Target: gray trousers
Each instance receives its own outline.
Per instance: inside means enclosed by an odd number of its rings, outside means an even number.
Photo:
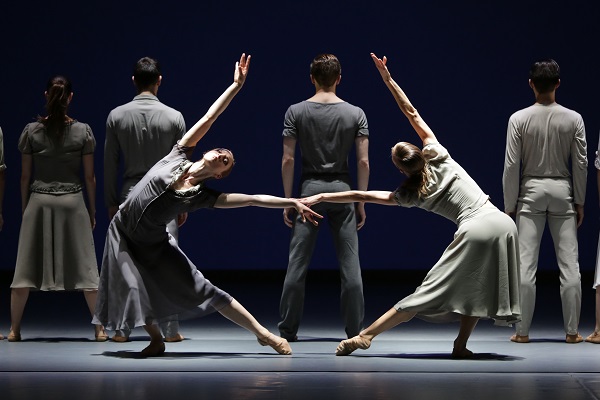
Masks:
[[[528,335],[535,307],[536,287],[536,276],[541,238],[547,221],[554,245],[558,265],[560,272],[560,292],[565,333],[570,335],[577,334],[579,322],[581,305],[581,282],[578,258],[578,249],[576,215],[573,204],[571,183],[569,179],[539,178],[524,178],[521,184],[516,221],[519,237],[521,280],[521,297],[522,321],[516,325],[516,333],[523,336]]]
[[[352,337],[358,334],[362,328],[364,316],[364,304],[362,280],[358,251],[358,239],[354,204],[343,204],[321,203],[312,207],[316,212],[326,217],[333,239],[339,265],[341,284],[341,312],[347,336]],[[292,340],[297,334],[303,313],[307,270],[311,261],[319,230],[319,226],[315,226],[308,222],[304,223],[296,216],[292,230],[289,252],[289,260],[287,272],[284,283],[280,305],[280,315],[282,319],[278,326],[281,336]],[[319,193],[350,190],[350,184],[337,180],[331,182],[314,179],[309,179],[302,183],[301,197]]]

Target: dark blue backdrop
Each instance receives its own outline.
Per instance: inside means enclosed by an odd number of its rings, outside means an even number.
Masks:
[[[161,60],[164,79],[158,95],[162,101],[182,111],[190,127],[232,80],[233,64],[242,51],[252,54],[252,67],[246,86],[199,147],[229,146],[236,154],[237,166],[230,178],[212,185],[220,190],[282,195],[280,172],[282,119],[287,106],[313,95],[307,66],[316,53],[331,52],[339,56],[343,69],[339,97],[364,108],[370,123],[371,189],[394,189],[401,181],[388,156],[390,146],[400,139],[419,142],[374,68],[368,52],[389,56],[390,70],[442,142],[501,208],[506,121],[512,112],[532,104],[534,97],[526,82],[529,65],[538,58],[554,57],[562,67],[562,84],[558,92],[558,102],[583,114],[590,150],[590,171],[585,222],[580,231],[581,269],[593,271],[598,233],[598,199],[593,162],[600,122],[598,114],[598,10],[595,2],[451,1],[406,2],[402,1],[270,1],[254,2],[205,0],[196,2],[108,2],[64,0],[58,5],[10,2],[1,6],[0,125],[4,132],[7,169],[7,188],[4,208],[5,228],[0,234],[0,270],[14,267],[20,220],[19,178],[21,161],[16,142],[24,125],[43,111],[45,82],[52,74],[65,74],[73,80],[75,95],[69,114],[91,125],[97,138],[98,224],[95,231],[97,254],[101,256],[108,221],[102,199],[102,166],[105,118],[112,108],[132,99],[131,66],[138,58],[148,55]],[[181,245],[201,269],[286,269],[289,229],[283,225],[280,210],[246,209],[196,212],[182,229]],[[448,221],[423,211],[367,205],[368,222],[360,234],[363,269],[427,269],[435,262],[451,238],[455,227]],[[337,268],[328,232],[324,230],[313,261],[314,268]],[[555,268],[553,247],[546,236],[540,268]]]

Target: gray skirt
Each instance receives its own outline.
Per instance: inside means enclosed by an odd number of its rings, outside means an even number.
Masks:
[[[19,239],[16,266],[11,288],[28,288],[47,291],[72,290],[94,290],[98,288],[99,276],[92,231],[88,212],[81,192],[57,195],[37,193],[31,195],[23,216]]]

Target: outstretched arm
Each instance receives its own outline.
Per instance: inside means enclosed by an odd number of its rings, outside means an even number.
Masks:
[[[239,61],[236,64],[234,74],[234,81],[212,105],[207,112],[183,137],[179,142],[181,146],[193,147],[204,136],[221,113],[225,110],[232,100],[242,87],[244,83],[248,73],[251,57],[250,55],[242,54]]]
[[[438,142],[433,132],[421,117],[415,107],[410,102],[407,96],[399,86],[392,78],[390,73],[386,65],[387,61],[387,57],[384,56],[382,60],[373,53],[370,54],[377,68],[381,75],[384,82],[394,97],[401,110],[407,118],[423,142],[424,146],[425,144]]]
[[[385,191],[368,191],[353,190],[349,191],[330,193],[322,193],[298,200],[303,204],[309,206],[322,202],[340,203],[361,202],[381,204],[381,205],[396,206],[397,202],[395,201],[393,192]]]
[[[302,218],[303,223],[307,219],[316,226],[318,223],[314,218],[321,218],[323,217],[306,206],[296,199],[276,197],[269,195],[251,195],[236,193],[223,193],[218,198],[214,206],[216,208],[234,208],[250,206],[255,206],[267,208],[285,208],[294,207]]]

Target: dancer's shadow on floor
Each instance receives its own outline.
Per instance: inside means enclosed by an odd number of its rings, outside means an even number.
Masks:
[[[208,359],[212,358],[219,359],[227,359],[242,358],[247,359],[253,357],[258,358],[262,358],[265,356],[280,356],[275,353],[239,353],[217,352],[168,352],[156,357],[143,357],[140,352],[126,350],[117,352],[107,351],[96,355],[124,359],[174,359],[199,358]]]
[[[99,342],[92,338],[82,337],[78,338],[70,337],[36,337],[30,338],[23,339],[15,343],[59,343],[63,342],[72,343],[79,343],[77,342],[85,343],[89,342],[90,343],[103,343]]]
[[[345,339],[341,338],[332,338],[312,337],[308,337],[304,336],[306,337],[299,337],[296,341],[290,342],[293,343],[305,343],[330,342],[339,343],[343,340]]]
[[[473,357],[465,359],[453,359],[451,353],[432,353],[422,354],[403,353],[399,354],[360,354],[359,357],[388,358],[416,360],[450,360],[457,361],[461,360],[470,361],[517,361],[524,360],[526,357],[520,357],[494,353],[474,353]]]

